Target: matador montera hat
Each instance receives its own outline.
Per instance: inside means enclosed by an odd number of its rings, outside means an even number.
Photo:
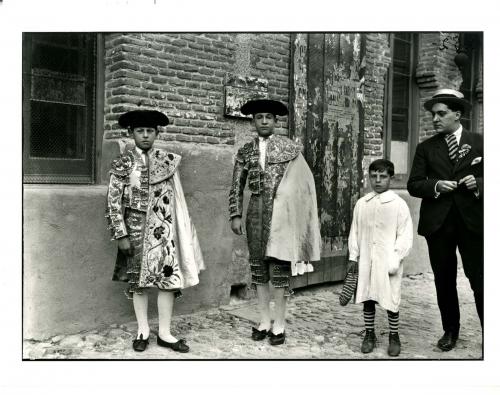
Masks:
[[[119,125],[125,128],[148,127],[157,128],[157,126],[167,126],[169,122],[168,117],[164,114],[158,111],[154,110],[135,110],[124,113],[120,116],[118,120]]]
[[[447,104],[452,103],[460,105],[465,111],[470,109],[471,105],[468,101],[464,99],[464,95],[460,92],[452,89],[440,89],[434,93],[431,99],[427,100],[424,104],[424,108],[429,111],[431,111],[434,104],[439,103]]]
[[[288,115],[288,109],[284,104],[279,101],[267,99],[256,99],[248,101],[242,106],[240,110],[242,114],[247,115],[259,113],[271,113],[275,115],[283,116]]]

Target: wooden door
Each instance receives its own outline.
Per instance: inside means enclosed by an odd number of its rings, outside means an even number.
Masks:
[[[292,286],[297,287],[331,281],[338,281],[344,279],[347,256],[347,241],[354,205],[358,198],[362,184],[363,124],[363,103],[364,59],[365,44],[363,34],[317,33],[313,34],[294,34],[292,38],[292,75],[290,131],[291,137],[299,139],[304,145],[304,155],[313,173],[315,181],[322,240],[321,262],[313,262],[315,271],[306,275],[295,277]]]

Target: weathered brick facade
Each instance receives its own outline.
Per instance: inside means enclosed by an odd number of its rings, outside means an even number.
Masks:
[[[383,156],[384,103],[387,72],[391,62],[389,43],[389,36],[387,33],[377,34],[367,34],[366,51],[365,94],[365,114],[364,153],[363,168],[366,170],[370,162],[375,159]]]
[[[161,133],[160,139],[199,142],[215,144],[234,144],[234,134],[223,122],[222,116],[224,75],[234,62],[235,45],[231,36],[227,34],[209,34],[205,35],[183,34],[146,34],[132,33],[106,36],[106,84],[105,121],[106,139],[121,136],[120,131],[112,132],[120,127],[115,123],[119,115],[139,104],[166,112],[171,120],[171,125],[165,133]]]
[[[269,96],[284,102],[288,102],[290,78],[290,34],[260,34],[258,35],[252,35],[253,37],[251,48],[251,58],[250,63],[252,67],[251,71],[251,75],[258,78],[266,78],[269,82]]]
[[[454,45],[450,44],[443,48],[443,40],[447,37],[453,37],[453,33],[437,33],[419,33],[419,48],[417,61],[416,80],[418,91],[419,103],[418,107],[419,131],[412,130],[411,133],[418,133],[418,141],[422,141],[434,134],[431,116],[423,107],[424,102],[429,99],[437,89],[448,88],[459,89],[462,82],[462,75],[454,60],[457,53]],[[390,39],[389,34],[385,33],[367,33],[365,88],[365,134],[363,167],[365,171],[369,163],[374,159],[383,157],[384,153],[383,131],[386,120],[384,119],[385,111],[384,107],[387,82],[386,77],[391,62]],[[483,131],[482,80],[482,61],[479,61],[480,67],[478,81],[475,88],[476,94],[476,126],[479,133]]]
[[[145,107],[157,108],[166,112],[172,122],[160,135],[161,140],[230,145],[235,144],[237,131],[242,123],[223,116],[224,96],[224,86],[226,75],[234,73],[268,80],[268,95],[284,102],[289,102],[290,72],[290,34],[227,34],[215,33],[196,34],[150,33],[126,33],[105,35],[106,80],[105,85],[105,139],[124,137],[124,131],[120,130],[116,122],[119,114],[140,104]],[[368,33],[366,37],[365,107],[364,164],[384,155],[384,108],[388,70],[391,62],[390,38],[388,33]],[[455,49],[451,44],[444,50],[441,45],[447,33],[420,33],[416,80],[419,90],[419,141],[433,135],[431,117],[423,108],[423,104],[435,90],[444,87],[459,88],[462,80],[461,74],[454,62]],[[278,124],[278,134],[288,133],[288,120],[284,117]],[[482,104],[477,110],[479,114],[477,120],[478,129],[483,130]],[[478,100],[482,101],[482,77],[477,86]]]
[[[421,39],[416,79],[420,90],[420,104],[419,108],[420,130],[419,140],[421,141],[433,135],[432,119],[430,113],[424,110],[423,106],[424,102],[430,98],[436,89],[446,88],[459,89],[462,79],[460,71],[454,62],[454,58],[456,54],[455,48],[451,45],[446,48],[442,48],[442,43],[445,37],[443,33],[425,33],[420,35]]]
[[[269,97],[288,102],[290,39],[288,34],[254,34],[250,35],[218,34],[127,33],[105,35],[105,139],[124,137],[126,132],[118,128],[117,119],[122,112],[141,106],[148,108],[155,108],[168,114],[171,123],[159,136],[160,140],[229,145],[235,144],[235,122],[224,117],[224,86],[227,74],[236,72],[267,79]],[[280,124],[278,128],[287,128],[286,124]]]

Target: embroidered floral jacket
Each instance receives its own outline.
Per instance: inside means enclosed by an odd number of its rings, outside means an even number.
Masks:
[[[147,213],[148,206],[150,199],[150,192],[154,188],[157,195],[161,186],[151,187],[171,177],[174,173],[181,160],[180,155],[170,153],[158,148],[151,149],[148,153],[149,161],[149,172],[135,148],[127,150],[115,160],[111,164],[107,211],[106,216],[108,220],[108,226],[111,232],[111,239],[118,239],[128,235],[125,224],[123,214],[125,208],[130,208]]]
[[[128,235],[123,213],[127,207],[145,213],[145,220],[143,238],[138,249],[140,256],[131,259],[139,259],[140,272],[137,281],[137,286],[141,288],[155,286],[161,289],[179,290],[199,283],[198,272],[204,269],[204,263],[195,228],[191,221],[177,169],[181,159],[180,155],[167,152],[159,148],[154,148],[148,151],[149,171],[136,149],[132,148],[127,150],[112,162],[108,195],[107,216],[112,239],[117,239]]]
[[[229,196],[229,206],[230,218],[242,215],[243,207],[243,193],[247,179],[248,178],[249,189],[253,195],[258,195],[265,191],[270,193],[265,194],[273,199],[280,182],[286,169],[288,162],[298,156],[302,149],[301,145],[283,136],[275,135],[268,140],[265,159],[266,163],[265,169],[262,169],[259,163],[259,141],[258,137],[246,144],[238,150],[233,173],[233,180]]]

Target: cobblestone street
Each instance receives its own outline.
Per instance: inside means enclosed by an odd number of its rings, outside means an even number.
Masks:
[[[136,322],[115,324],[102,328],[64,336],[56,336],[41,342],[29,340],[24,341],[23,358],[28,359],[387,359],[388,327],[386,311],[377,308],[376,324],[377,346],[373,353],[365,355],[360,352],[364,326],[361,305],[350,304],[344,308],[340,306],[338,300],[341,284],[334,284],[296,291],[289,303],[287,338],[285,345],[271,346],[265,341],[256,343],[250,339],[251,327],[257,316],[255,300],[238,302],[230,305],[193,314],[173,317],[173,335],[185,338],[191,349],[186,355],[156,346],[157,321],[153,321],[149,347],[144,353],[137,353],[132,350],[131,343],[136,331]],[[432,274],[426,273],[404,277],[400,313],[400,333],[402,349],[399,359],[482,359],[481,331],[468,281],[460,269],[458,279],[458,285],[461,308],[461,328],[460,337],[454,350],[443,354],[435,345],[442,332]]]

